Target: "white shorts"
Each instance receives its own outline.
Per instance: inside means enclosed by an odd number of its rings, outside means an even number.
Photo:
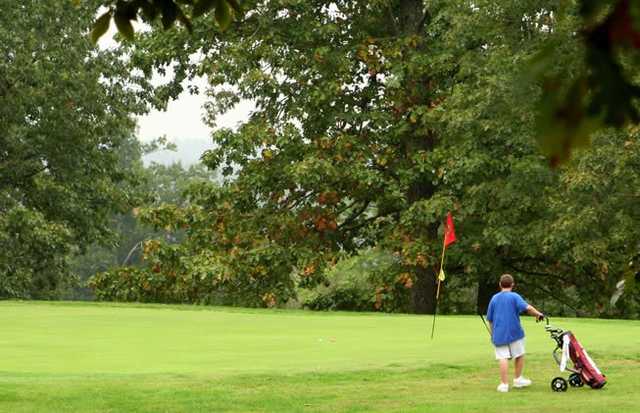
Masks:
[[[519,357],[525,354],[525,345],[524,338],[505,345],[499,346],[495,346],[495,354],[497,360],[506,359],[510,359]]]

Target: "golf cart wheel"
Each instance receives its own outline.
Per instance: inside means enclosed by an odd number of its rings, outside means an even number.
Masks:
[[[555,377],[551,382],[551,387],[553,391],[558,392],[564,392],[567,390],[568,386],[567,382],[564,378],[560,377]]]
[[[584,383],[579,373],[572,373],[569,377],[569,384],[573,387],[583,387]]]

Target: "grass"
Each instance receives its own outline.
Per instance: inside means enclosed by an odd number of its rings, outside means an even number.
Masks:
[[[528,350],[526,374],[535,381],[531,388],[497,395],[497,368],[486,331],[478,317],[439,317],[434,341],[428,338],[432,318],[423,316],[255,310],[180,306],[19,302],[0,302],[0,412],[191,412],[195,411],[228,412],[564,412],[568,409],[583,412],[637,412],[640,401],[636,384],[640,369],[640,321],[560,319],[552,321],[575,332],[610,381],[601,392],[582,387],[558,395],[549,390],[549,380],[560,374],[550,355],[554,345],[542,328],[530,319],[524,320]]]

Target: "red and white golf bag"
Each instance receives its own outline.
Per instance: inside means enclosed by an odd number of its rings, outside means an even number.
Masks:
[[[595,363],[584,348],[572,333],[549,325],[549,321],[547,317],[547,324],[545,328],[550,334],[551,338],[556,342],[556,347],[553,352],[553,358],[559,366],[561,372],[568,371],[572,373],[569,377],[568,381],[562,377],[556,377],[551,382],[551,386],[552,390],[557,392],[566,391],[569,383],[573,387],[581,387],[585,384],[594,389],[601,389],[606,383],[606,377],[598,368]],[[572,369],[567,366],[570,359],[574,367]]]
[[[560,362],[560,370],[564,372],[569,358],[572,362],[575,368],[569,370],[580,375],[583,382],[592,388],[597,389],[602,388],[606,383],[606,378],[598,368],[587,352],[574,335],[569,331],[562,333],[563,348],[562,349],[562,356]]]

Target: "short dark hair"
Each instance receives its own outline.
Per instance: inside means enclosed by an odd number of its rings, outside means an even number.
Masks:
[[[514,283],[514,279],[512,275],[508,274],[505,274],[501,275],[499,283],[501,288],[509,288],[513,287]]]

